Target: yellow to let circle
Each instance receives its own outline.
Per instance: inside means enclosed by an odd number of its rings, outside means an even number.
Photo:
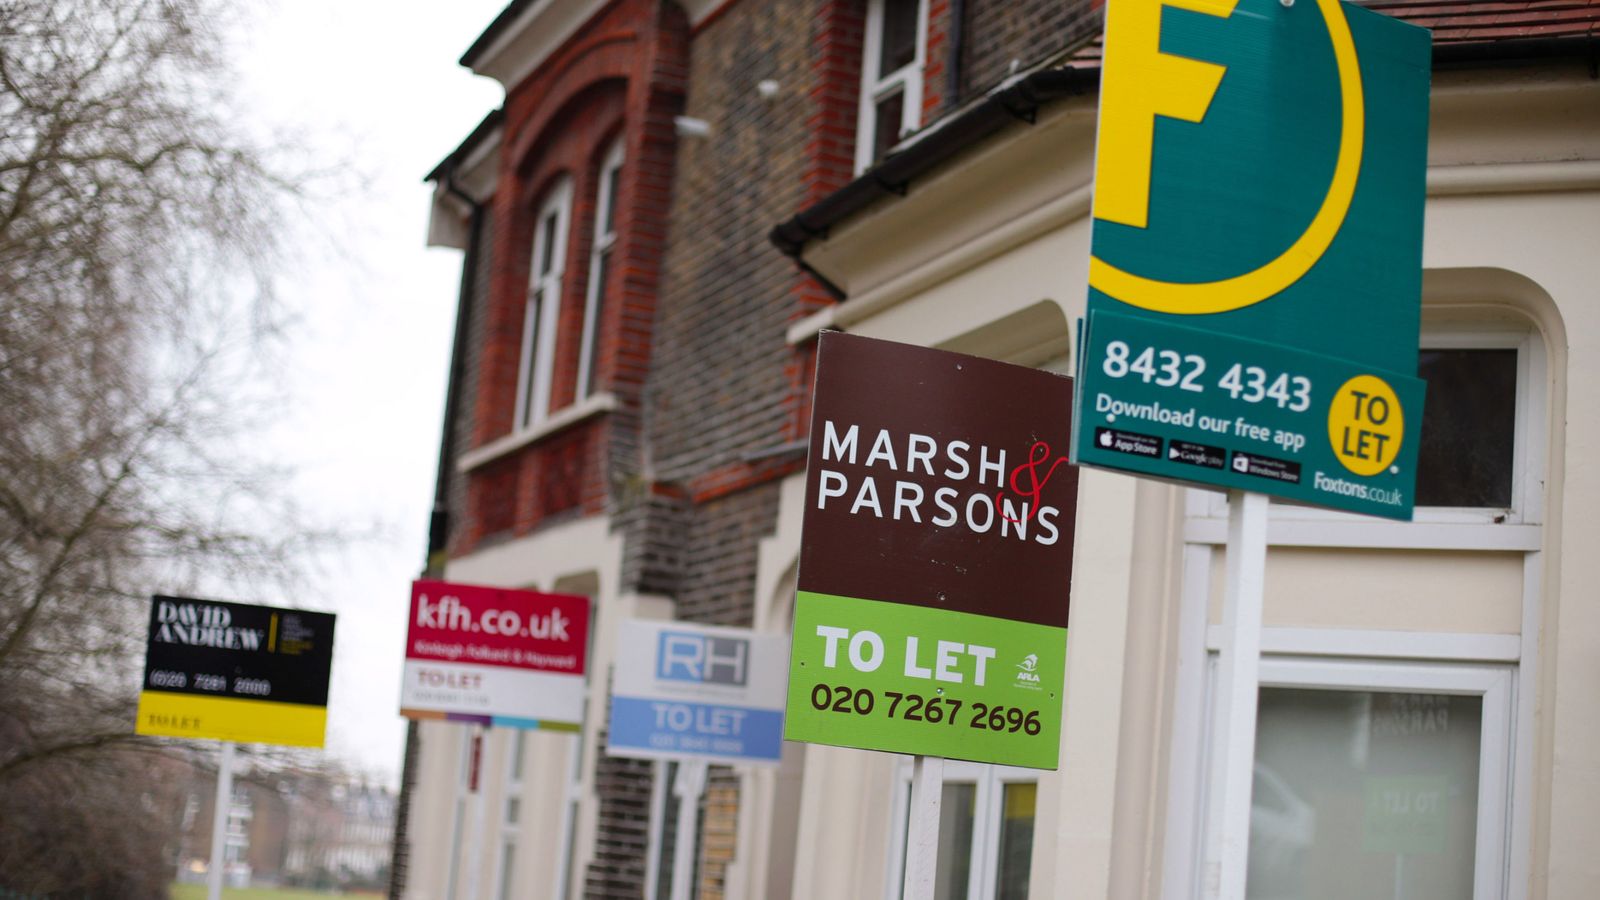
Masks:
[[[1369,476],[1381,473],[1393,464],[1401,448],[1404,432],[1404,416],[1399,398],[1387,381],[1372,375],[1361,375],[1346,381],[1335,394],[1328,414],[1328,433],[1333,450],[1343,466],[1356,475]]]
[[[1343,224],[1354,197],[1361,166],[1365,136],[1364,92],[1355,44],[1339,0],[1315,0],[1327,26],[1335,58],[1342,104],[1341,133],[1334,173],[1317,213],[1297,240],[1274,259],[1252,271],[1217,281],[1193,283],[1166,282],[1129,272],[1096,257],[1090,257],[1089,285],[1110,297],[1133,306],[1157,312],[1188,315],[1214,314],[1239,309],[1268,299],[1287,289],[1313,268],[1329,248]]]

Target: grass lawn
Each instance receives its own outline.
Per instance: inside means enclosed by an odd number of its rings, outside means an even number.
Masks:
[[[224,888],[221,895],[226,900],[327,900],[332,897],[346,897],[354,895],[327,893],[297,889],[255,888]],[[206,900],[207,894],[205,884],[182,884],[174,883],[171,889],[171,900]]]

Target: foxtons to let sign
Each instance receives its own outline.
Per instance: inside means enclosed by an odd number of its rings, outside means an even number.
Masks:
[[[1183,482],[1272,494],[1289,500],[1402,519],[1410,519],[1425,385],[1415,377],[1420,320],[1421,244],[1431,48],[1426,31],[1339,0],[1312,0],[1286,6],[1275,0],[1111,0],[1107,10],[1087,314],[1080,326],[1073,458],[1078,462]]]

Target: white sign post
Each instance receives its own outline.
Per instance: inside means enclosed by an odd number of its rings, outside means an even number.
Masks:
[[[679,802],[676,826],[677,839],[674,848],[674,862],[671,900],[690,900],[695,895],[692,879],[696,841],[691,838],[695,830],[699,809],[705,790],[708,766],[705,761],[680,762],[672,790]]]
[[[1207,893],[1219,900],[1244,900],[1248,862],[1264,590],[1268,497],[1262,493],[1231,491],[1227,549],[1219,681],[1220,729],[1213,762],[1211,783],[1219,787],[1212,837]]]
[[[944,758],[935,756],[918,755],[914,758],[902,895],[902,900],[933,900],[936,882],[938,846],[941,811]]]
[[[231,740],[222,742],[217,779],[209,866],[207,874],[208,888],[208,900],[220,900],[224,879],[226,831],[232,805],[232,782],[235,745]]]
[[[679,801],[671,887],[671,900],[689,900],[693,895],[694,832],[706,784],[708,762],[777,766],[780,762],[789,647],[786,636],[759,634],[747,629],[706,626],[677,621],[631,620],[619,625],[617,662],[613,679],[606,753],[610,756],[678,761],[674,783],[667,787]]]

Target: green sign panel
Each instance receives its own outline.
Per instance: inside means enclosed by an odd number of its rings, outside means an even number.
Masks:
[[[1367,851],[1411,855],[1444,853],[1447,848],[1451,825],[1450,810],[1451,782],[1446,776],[1375,776],[1367,779],[1364,786],[1365,813],[1363,821],[1362,848]]]
[[[953,353],[827,332],[820,339],[784,736],[789,740],[1050,769],[1058,763],[1077,476],[1063,456],[1070,437],[1071,378]]]
[[[1338,0],[1304,0],[1286,8],[1277,0],[1170,0],[1108,4],[1088,312],[1080,328],[1074,451],[1076,462],[1204,485],[1257,491],[1301,502],[1403,519],[1411,515],[1424,386],[1415,376],[1419,333],[1422,229],[1431,48],[1428,32]]]

